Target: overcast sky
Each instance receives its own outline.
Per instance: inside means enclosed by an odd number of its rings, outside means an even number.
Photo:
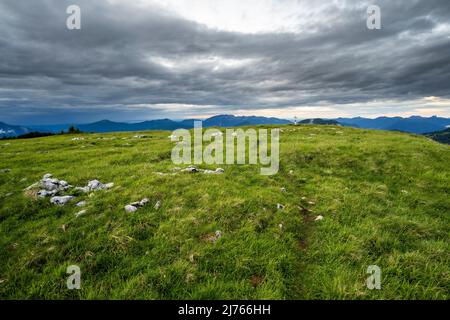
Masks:
[[[450,0],[379,0],[367,1],[323,0],[135,0],[0,0],[0,121],[15,124],[79,123],[107,119],[118,121],[144,120],[167,117],[173,119],[206,117],[217,114],[256,115],[305,118],[318,117],[399,115],[450,116]],[[366,26],[367,8],[371,3],[381,7],[382,30],[368,30]],[[66,25],[66,7],[76,3],[81,9],[81,30],[67,30]]]

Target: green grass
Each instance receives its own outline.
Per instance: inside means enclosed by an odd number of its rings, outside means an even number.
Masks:
[[[83,134],[84,141],[72,141],[69,135],[24,140],[0,141],[0,170],[10,168],[11,172],[0,172],[0,299],[55,299],[449,299],[450,285],[450,196],[450,148],[423,137],[399,133],[326,126],[283,126],[280,149],[280,172],[274,176],[261,176],[257,165],[218,165],[226,170],[224,175],[182,174],[161,176],[154,172],[168,172],[175,167],[170,158],[172,146],[165,132],[144,132],[145,139],[132,138],[137,133]],[[23,189],[38,180],[47,172],[76,186],[83,186],[91,179],[116,183],[113,189],[78,195],[77,201],[61,207],[51,205],[48,199],[35,199],[24,194]],[[382,290],[370,290],[365,287],[368,265],[378,265],[382,271]],[[66,268],[73,264],[81,266],[82,290],[68,290]],[[125,213],[124,206],[147,196],[152,202],[134,213]],[[87,214],[76,219],[75,213],[81,210],[73,203],[87,200]],[[224,234],[216,243],[205,241],[217,229]],[[153,204],[162,200],[162,207],[155,211]],[[285,210],[276,210],[277,202],[286,205]],[[323,221],[313,221],[317,215],[324,215]]]

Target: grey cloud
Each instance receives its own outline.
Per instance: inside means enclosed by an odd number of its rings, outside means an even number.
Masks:
[[[436,27],[450,21],[450,4],[449,0],[411,1],[377,1],[382,10],[383,30],[372,31],[365,29],[365,1],[348,2],[344,10],[331,5],[323,9],[324,23],[315,26],[312,32],[248,34],[213,30],[156,8],[138,9],[129,5],[111,5],[103,1],[77,1],[82,9],[82,30],[73,32],[65,28],[65,9],[72,1],[40,0],[31,2],[6,0],[0,3],[0,113],[7,119],[20,123],[20,118],[33,120],[44,115],[70,115],[77,119],[104,118],[113,113],[118,117],[149,116],[164,116],[164,111],[158,108],[142,110],[142,114],[126,107],[135,104],[163,104],[216,105],[218,110],[255,109],[271,107],[281,108],[294,105],[311,105],[325,101],[334,104],[365,102],[377,99],[412,99],[427,96],[449,97],[448,84],[450,80],[450,31],[438,33]],[[202,60],[214,56],[230,59],[251,59],[249,63],[241,66],[216,70]],[[188,65],[184,68],[169,69],[151,59],[160,58]]]

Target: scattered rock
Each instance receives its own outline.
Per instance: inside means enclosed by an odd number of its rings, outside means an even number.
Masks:
[[[282,210],[286,207],[285,206],[279,203],[277,205],[277,209]]]
[[[226,171],[222,168],[218,168],[215,170],[200,169],[195,166],[191,165],[183,169],[179,167],[174,167],[176,168],[171,169],[172,173],[155,172],[155,174],[162,176],[172,175],[176,175],[179,172],[200,173],[199,172],[206,174],[222,174]]]
[[[315,220],[316,221],[320,221],[324,219],[325,218],[321,215],[320,215],[316,217]]]
[[[4,195],[4,197],[8,197],[14,194],[11,192],[8,193]]]
[[[87,186],[89,190],[93,190],[102,189],[104,188],[104,186],[100,181],[96,180],[93,180],[89,181]]]
[[[189,166],[186,168],[181,170],[181,171],[194,173],[199,172],[199,169],[197,167],[193,166]]]
[[[158,200],[155,205],[154,208],[156,210],[158,210],[161,206],[161,201]]]
[[[292,170],[290,170],[289,173],[291,175],[293,175],[294,171]]]
[[[104,190],[112,188],[114,185],[114,183],[110,183],[106,184],[101,183],[100,181],[95,179],[96,180],[91,180],[89,181],[87,186],[83,187],[76,187],[75,189],[86,193],[91,191]]]
[[[57,205],[64,205],[69,202],[75,198],[74,196],[55,196],[50,199],[50,201],[51,203]]]
[[[61,180],[59,181],[59,185],[63,186],[61,187],[66,187],[70,185],[66,182],[67,181]]]
[[[81,201],[77,203],[76,206],[79,207],[84,207],[86,205],[86,201]]]
[[[76,137],[71,139],[73,141],[81,141],[85,139],[82,137]]]
[[[8,168],[4,168],[6,169],[1,169],[0,172],[4,173],[8,173],[12,170]]]
[[[220,168],[217,168],[217,169],[213,171],[214,170],[202,170],[200,169],[199,171],[204,173],[205,174],[222,174],[224,173],[224,169]]]
[[[55,194],[59,191],[57,190],[53,190],[49,191],[45,190],[41,190],[37,192],[37,196],[41,198],[46,198],[44,197],[52,196],[57,195]]]
[[[138,208],[141,207],[145,206],[149,201],[149,199],[147,198],[145,198],[140,201],[131,203],[131,204],[125,206],[125,211],[131,213],[137,211]]]
[[[126,205],[125,207],[125,211],[128,213],[133,213],[133,212],[137,211],[137,207],[136,207],[132,205]]]
[[[184,172],[188,172],[193,173],[201,172],[205,174],[222,174],[226,171],[222,168],[217,168],[216,170],[212,170],[200,169],[194,166],[188,166],[187,168],[183,169],[180,170],[180,171]],[[177,170],[176,169],[172,169],[175,170]],[[178,171],[179,169],[178,167]]]
[[[75,214],[75,217],[77,218],[83,215],[88,211],[86,210],[82,210],[78,212]]]
[[[283,187],[279,190],[281,190],[281,192],[285,193],[287,191],[285,187]]]

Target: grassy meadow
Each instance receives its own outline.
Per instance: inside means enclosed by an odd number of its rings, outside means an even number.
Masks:
[[[159,131],[66,135],[24,140],[0,140],[0,299],[450,299],[450,147],[419,136],[401,133],[328,126],[281,126],[279,174],[272,176],[261,176],[258,165],[199,165],[204,169],[224,168],[226,173],[219,175],[180,172],[172,175],[171,151],[174,144],[169,139],[170,132]],[[89,193],[71,192],[78,198],[62,207],[50,204],[49,198],[41,199],[24,189],[42,178],[46,172],[75,186],[85,186],[89,180],[97,179],[104,183],[114,182],[114,188]],[[369,265],[378,265],[382,271],[382,290],[369,290],[366,286],[366,270]],[[66,267],[77,264],[81,270],[81,290],[67,290]],[[133,213],[125,212],[124,205],[149,197],[150,203]],[[216,242],[209,241],[217,229],[223,234]],[[84,209],[74,205],[83,199],[87,204]],[[88,211],[81,217],[74,215],[83,209]],[[153,206],[158,201],[162,201],[159,210]],[[325,217],[320,221],[314,221],[319,214]],[[277,204],[285,205],[284,209],[278,209]],[[85,138],[74,142],[73,137]]]

